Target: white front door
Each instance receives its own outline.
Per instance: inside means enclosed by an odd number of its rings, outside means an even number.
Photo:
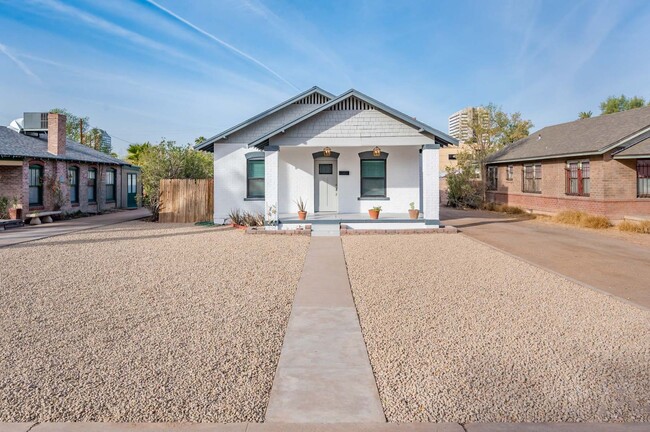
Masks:
[[[320,212],[330,211],[333,212],[338,212],[337,169],[337,164],[336,159],[318,159],[315,164],[315,211]]]

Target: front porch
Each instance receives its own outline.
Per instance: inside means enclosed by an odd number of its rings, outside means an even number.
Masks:
[[[319,213],[308,214],[305,220],[300,220],[297,214],[280,214],[278,218],[278,229],[283,230],[291,230],[303,227],[307,225],[311,225],[313,230],[324,229],[338,229],[342,228],[351,229],[388,229],[392,230],[411,229],[420,229],[431,228],[438,225],[429,223],[423,218],[422,214],[416,219],[411,219],[408,213],[387,213],[381,212],[378,219],[371,219],[368,213],[348,213],[326,212],[317,212]]]

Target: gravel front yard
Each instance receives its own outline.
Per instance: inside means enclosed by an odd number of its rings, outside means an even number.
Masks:
[[[263,420],[294,294],[310,239],[300,236],[253,236],[237,231],[181,225],[165,225],[135,222],[0,249],[0,421],[234,422]]]
[[[345,236],[343,240],[351,283],[365,339],[387,418],[394,422],[425,421],[441,422],[540,421],[650,421],[650,313],[587,289],[459,235],[393,235],[389,236]]]

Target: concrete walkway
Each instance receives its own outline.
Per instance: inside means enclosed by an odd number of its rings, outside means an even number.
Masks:
[[[94,216],[55,222],[46,224],[32,226],[28,225],[20,228],[14,228],[4,231],[0,231],[0,247],[4,247],[59,235],[130,221],[144,218],[151,215],[150,211],[144,207],[132,210],[125,210]]]
[[[478,211],[467,211],[441,207],[441,220],[446,224],[452,225],[466,235],[537,265],[643,307],[650,309],[650,248],[597,232],[560,225],[520,219],[492,212]]]
[[[363,338],[350,287],[341,241],[335,237],[312,237],[301,278],[298,286],[265,417],[265,422],[300,423],[358,423],[386,421]]]

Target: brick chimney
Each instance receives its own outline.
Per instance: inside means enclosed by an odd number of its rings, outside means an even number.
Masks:
[[[57,155],[64,155],[66,148],[66,116],[58,113],[48,113],[48,152]]]

